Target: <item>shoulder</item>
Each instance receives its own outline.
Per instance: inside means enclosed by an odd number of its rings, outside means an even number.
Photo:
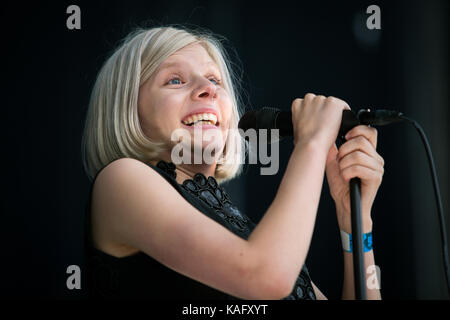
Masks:
[[[111,162],[98,173],[94,181],[92,195],[93,199],[106,199],[112,196],[116,198],[117,195],[130,191],[137,188],[143,187],[144,184],[156,186],[165,182],[158,172],[155,171],[150,165],[138,160],[131,158],[121,158]]]
[[[104,209],[108,215],[112,212],[116,212],[123,206],[133,200],[145,198],[146,201],[151,200],[147,197],[154,193],[159,193],[163,188],[166,192],[172,189],[167,181],[150,165],[138,160],[131,158],[122,158],[114,161],[109,164],[102,169],[97,176],[93,186],[92,197],[95,207],[95,202]]]
[[[149,178],[153,183],[163,182],[164,180],[152,166],[136,159],[130,158],[121,158],[111,162],[107,165],[98,173],[94,182],[93,191],[95,194],[100,189],[112,187],[112,184],[117,186],[118,182],[124,184],[133,182],[135,183],[145,179],[147,182]]]
[[[148,205],[155,201],[155,197],[150,196],[156,190],[165,189],[164,185],[168,183],[149,165],[141,161],[131,158],[122,158],[111,162],[98,173],[94,182],[92,193],[91,215],[92,229],[92,237],[96,247],[107,253],[118,257],[127,255],[131,253],[135,253],[138,250],[126,244],[118,237],[118,225],[123,224],[125,218],[130,216],[135,206],[142,204],[145,201]]]
[[[107,177],[124,174],[130,171],[141,170],[147,169],[151,167],[143,162],[133,158],[122,158],[115,160],[110,163],[101,169],[96,178],[95,183],[99,180],[103,180]]]

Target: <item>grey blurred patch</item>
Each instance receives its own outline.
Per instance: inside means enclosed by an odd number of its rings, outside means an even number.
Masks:
[[[354,16],[353,21],[353,33],[356,41],[359,47],[364,50],[374,52],[372,51],[377,51],[380,45],[382,34],[382,29],[368,29],[366,24],[367,20],[370,16],[370,14],[360,12],[356,12]]]

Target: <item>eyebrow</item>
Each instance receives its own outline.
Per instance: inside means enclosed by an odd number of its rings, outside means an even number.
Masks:
[[[160,65],[159,71],[164,71],[162,70],[167,69],[173,67],[177,67],[183,65],[183,63],[177,62],[167,62]],[[216,64],[212,61],[209,62],[205,64],[205,65],[214,67],[220,74],[220,70]]]

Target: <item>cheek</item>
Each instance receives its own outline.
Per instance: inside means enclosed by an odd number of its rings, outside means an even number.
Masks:
[[[165,140],[170,139],[173,130],[179,127],[179,109],[176,107],[180,104],[174,96],[161,96],[153,95],[153,99],[150,101],[145,101],[148,103],[142,103],[140,106],[140,117],[142,113],[141,123],[144,123],[144,131],[149,138],[160,140]]]

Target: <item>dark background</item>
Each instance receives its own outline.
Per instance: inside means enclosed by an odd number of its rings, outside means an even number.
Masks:
[[[428,135],[435,158],[449,233],[449,126],[448,1],[308,1],[263,3],[248,1],[185,1],[133,1],[113,2],[63,1],[59,4],[35,3],[2,4],[0,21],[2,34],[2,80],[3,142],[1,237],[2,242],[0,293],[6,297],[36,297],[70,299],[84,298],[84,291],[66,289],[66,268],[73,264],[83,267],[82,245],[83,235],[83,215],[89,188],[89,181],[81,165],[80,144],[90,91],[101,65],[123,37],[135,27],[177,23],[205,27],[228,39],[227,46],[236,52],[235,60],[242,68],[247,109],[268,106],[289,109],[293,99],[308,92],[336,96],[348,102],[353,109],[370,107],[400,110],[420,123]],[[379,128],[379,152],[385,159],[385,175],[373,208],[375,259],[381,270],[382,295],[384,299],[447,299],[437,212],[424,150],[414,129],[405,123]],[[343,264],[334,206],[325,183],[314,234],[307,262],[313,280],[330,299],[339,299],[342,286]],[[286,139],[280,143],[280,172],[274,176],[261,176],[257,165],[247,166],[241,177],[225,185],[234,200],[249,216],[258,221],[273,199],[292,149],[292,139]],[[367,30],[365,8],[376,3],[381,8],[382,30]],[[66,9],[71,3],[81,7],[81,30],[68,30]]]

